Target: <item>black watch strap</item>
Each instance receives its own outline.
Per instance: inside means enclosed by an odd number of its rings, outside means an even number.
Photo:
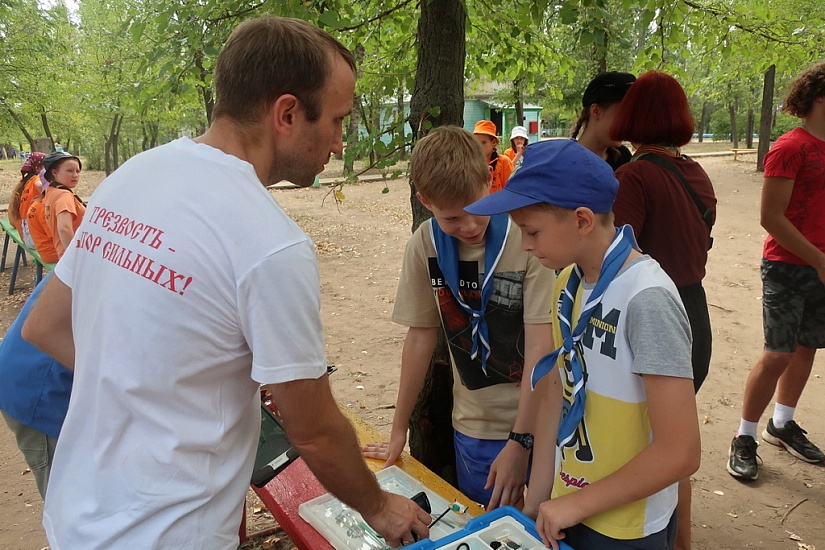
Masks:
[[[534,442],[534,438],[533,434],[529,433],[516,433],[511,431],[507,439],[513,440],[520,444],[523,448],[528,449],[532,449]]]

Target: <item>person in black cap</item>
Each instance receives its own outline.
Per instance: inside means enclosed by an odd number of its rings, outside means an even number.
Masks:
[[[74,189],[78,185],[82,168],[82,163],[78,157],[63,151],[58,151],[48,155],[43,160],[44,176],[49,185],[43,185],[43,197],[44,219],[51,235],[55,251],[59,259],[70,246],[78,227],[82,221],[86,210],[84,202],[75,194]]]
[[[573,128],[572,137],[584,146],[608,162],[614,170],[631,159],[631,154],[628,148],[610,137],[609,133],[611,125],[619,104],[627,91],[636,79],[633,74],[622,72],[605,72],[596,76],[587,86],[582,97],[583,109]]]

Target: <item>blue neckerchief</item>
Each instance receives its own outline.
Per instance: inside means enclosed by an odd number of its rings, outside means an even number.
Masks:
[[[482,371],[487,375],[487,360],[491,353],[485,316],[486,308],[492,293],[494,270],[503,252],[505,243],[510,227],[510,219],[508,214],[499,214],[490,217],[485,236],[485,263],[484,278],[481,289],[480,310],[474,310],[461,298],[459,280],[459,243],[457,239],[444,233],[434,219],[430,220],[432,241],[436,251],[437,262],[446,283],[459,304],[470,316],[471,324],[472,347],[470,357],[476,360],[480,345],[484,348],[481,358]]]
[[[582,278],[582,271],[578,264],[574,266],[561,297],[558,320],[563,341],[559,348],[540,359],[533,370],[531,385],[533,389],[541,378],[555,368],[560,358],[568,357],[573,381],[572,393],[573,401],[571,405],[565,400],[557,438],[558,447],[562,447],[572,439],[584,415],[585,397],[585,379],[583,365],[583,352],[580,341],[595,309],[601,301],[605,291],[621,269],[633,249],[637,247],[631,225],[616,228],[616,235],[604,257],[597,282],[587,302],[582,307],[575,329],[571,331],[574,303]]]

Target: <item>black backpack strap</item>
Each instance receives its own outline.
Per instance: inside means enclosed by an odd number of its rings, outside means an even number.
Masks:
[[[51,182],[49,186],[55,188],[68,191],[71,193],[78,203],[85,207],[86,203],[71,189],[57,182]]]
[[[708,229],[711,230],[715,222],[715,218],[714,214],[703,202],[678,168],[668,159],[660,155],[649,153],[643,153],[635,157],[631,160],[644,160],[653,163],[662,167],[674,174],[681,183],[693,201]]]

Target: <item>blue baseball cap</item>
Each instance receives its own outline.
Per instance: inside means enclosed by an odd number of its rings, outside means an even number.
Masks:
[[[575,209],[579,207],[587,207],[595,213],[607,213],[611,211],[619,186],[612,169],[607,162],[574,140],[548,140],[533,144],[525,149],[522,165],[507,182],[504,188],[466,207],[465,211],[475,215],[490,215],[508,212],[538,203],[547,203],[564,208]]]

